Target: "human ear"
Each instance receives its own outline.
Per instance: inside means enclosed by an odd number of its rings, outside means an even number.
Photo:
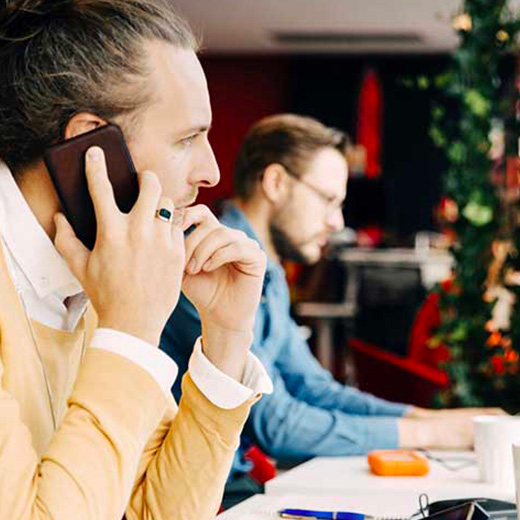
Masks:
[[[90,112],[81,112],[73,115],[69,120],[65,129],[64,136],[65,139],[69,139],[90,131],[107,124],[107,121],[100,117]]]
[[[285,168],[281,165],[277,163],[273,163],[266,167],[263,174],[261,184],[262,192],[267,200],[276,205],[285,200],[289,191],[289,176]]]

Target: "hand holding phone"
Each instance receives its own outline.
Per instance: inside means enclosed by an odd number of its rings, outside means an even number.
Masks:
[[[160,220],[156,216],[157,209],[164,208],[173,212],[174,206],[172,200],[161,197],[161,185],[156,175],[148,171],[139,176],[139,193],[137,201],[128,214],[123,213],[116,203],[115,194],[110,181],[103,151],[100,147],[89,148],[86,158],[86,183],[91,196],[97,224],[97,235],[92,252],[81,242],[63,214],[57,214],[55,245],[84,289],[98,315],[99,327],[115,329],[132,335],[152,344],[158,345],[161,333],[179,298],[185,263],[184,240],[182,229],[178,223]]]
[[[97,225],[95,212],[89,192],[85,172],[85,156],[87,149],[93,146],[98,146],[104,150],[108,172],[108,176],[114,192],[115,201],[120,211],[124,213],[129,213],[138,198],[139,190],[137,172],[119,126],[112,124],[108,124],[99,128],[64,141],[47,149],[44,155],[44,160],[60,200],[64,212],[78,237],[89,249],[93,249],[96,238]]]

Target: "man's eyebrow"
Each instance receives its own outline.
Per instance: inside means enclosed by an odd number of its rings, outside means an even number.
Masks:
[[[195,126],[182,131],[179,135],[181,136],[188,135],[193,135],[211,131],[210,130],[212,125],[198,125],[200,126]]]

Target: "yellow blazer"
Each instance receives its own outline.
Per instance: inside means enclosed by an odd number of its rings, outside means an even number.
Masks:
[[[22,305],[10,276],[0,246],[0,520],[119,520],[125,515],[128,520],[203,520],[215,517],[244,422],[257,396],[236,409],[224,410],[213,405],[196,387],[188,374],[183,379],[183,397],[178,408],[172,397],[167,397],[156,382],[146,371],[125,358],[106,351],[88,348],[81,360],[84,333],[88,345],[97,321],[94,312],[90,308],[74,332],[60,331],[33,321],[36,339],[50,382],[59,424],[57,431],[53,431],[51,410],[41,364]]]

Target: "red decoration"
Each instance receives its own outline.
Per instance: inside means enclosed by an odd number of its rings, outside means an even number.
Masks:
[[[374,225],[372,226],[367,226],[359,229],[357,233],[357,242],[359,246],[364,247],[377,247],[382,242],[383,238],[383,229],[379,226]]]
[[[246,459],[253,463],[253,467],[249,474],[254,480],[262,484],[274,478],[277,472],[274,461],[268,457],[256,446],[252,446],[244,455]]]
[[[459,212],[458,207],[456,203],[453,199],[443,196],[441,199],[438,209],[438,216],[443,223],[453,223],[457,221],[459,216]]]
[[[382,133],[383,97],[381,84],[378,76],[375,70],[370,69],[365,73],[362,83],[359,99],[357,133],[357,140],[358,144],[364,146],[367,153],[366,172],[366,176],[371,178],[381,176],[382,169],[381,165]]]
[[[436,329],[441,323],[441,315],[439,307],[439,294],[435,292],[431,292],[428,296],[417,313],[410,335],[409,350],[409,355],[414,359],[421,363],[434,368],[439,368],[441,364],[449,361],[450,355],[448,348],[443,344],[439,344],[435,347],[431,347],[431,341]],[[442,285],[444,292],[450,292],[452,286],[451,282],[444,282]]]
[[[520,157],[513,156],[507,157],[506,164],[506,189],[510,199],[514,200],[517,199],[520,191]]]
[[[491,358],[491,362],[494,372],[497,374],[503,374],[505,371],[505,366],[504,359],[499,355],[495,355]]]
[[[496,331],[491,333],[486,342],[487,347],[492,348],[499,346],[502,344],[502,335],[500,332]]]

